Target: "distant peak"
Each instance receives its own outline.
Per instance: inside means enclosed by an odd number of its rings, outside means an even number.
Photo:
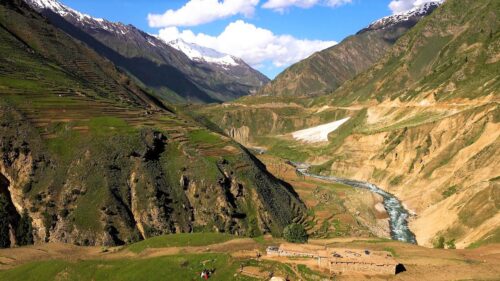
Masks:
[[[436,0],[434,1],[426,2],[417,6],[409,10],[394,14],[393,16],[400,15],[416,14],[420,14],[425,12],[434,7],[437,6],[441,5],[444,1],[445,0]]]
[[[60,3],[59,1],[55,0],[25,0],[28,4],[35,7],[35,8],[42,9],[48,9],[62,16],[69,14],[67,13],[71,13],[75,15],[81,19],[94,20],[100,22],[104,22],[105,20],[101,18],[94,18],[89,15],[85,14],[84,14],[73,9]]]
[[[187,42],[182,39],[177,39],[166,43],[176,49],[182,52],[192,60],[197,61],[203,61],[224,66],[237,66],[241,64],[239,59],[227,54],[222,53],[210,48],[205,47],[192,43]]]
[[[45,8],[53,10],[64,10],[66,7],[57,1],[55,0],[30,0],[26,2],[28,2],[33,4],[40,8]]]
[[[429,14],[442,4],[446,0],[435,0],[437,1],[427,2],[415,7],[410,10],[406,11],[382,18],[370,24],[365,30],[383,29],[397,24],[403,22],[423,17]]]
[[[104,30],[118,34],[124,35],[131,31],[134,27],[130,25],[126,25],[119,22],[118,23],[114,23],[102,18],[95,18],[87,14],[82,13],[67,6],[63,4],[56,0],[24,0],[26,3],[36,10],[42,12],[47,10],[57,14],[62,17],[74,24],[85,26],[95,29],[100,29]]]

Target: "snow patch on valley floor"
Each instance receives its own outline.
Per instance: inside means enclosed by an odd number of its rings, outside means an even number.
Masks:
[[[328,141],[328,135],[332,132],[339,128],[339,127],[350,119],[350,117],[348,117],[337,121],[306,129],[298,131],[291,133],[294,139],[311,143],[321,142]]]

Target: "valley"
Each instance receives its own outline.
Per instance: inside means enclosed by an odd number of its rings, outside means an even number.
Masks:
[[[229,1],[187,1],[177,10],[172,7],[163,14],[148,13],[148,33],[133,25],[87,15],[56,0],[7,0],[0,2],[0,280],[235,280],[306,281],[344,280],[498,280],[500,264],[500,1],[488,0],[412,1],[405,11],[396,11],[393,4],[384,3],[394,14],[380,18],[325,50],[312,49],[325,42],[274,34],[253,24],[264,15],[287,17],[296,10],[353,8],[366,2],[311,6],[271,6],[273,1],[250,1],[227,7]],[[219,36],[196,33],[189,29],[223,19],[244,18],[229,24]],[[220,50],[220,45],[235,49],[235,40],[245,41],[253,54],[241,53],[252,63]],[[279,62],[289,50],[282,43],[296,51],[309,44],[307,55]],[[266,71],[279,65],[284,70],[271,81],[256,69]],[[239,24],[246,28],[244,38],[234,33]],[[270,49],[274,58],[260,61]],[[206,13],[220,9],[225,12],[219,15]],[[262,36],[253,42],[252,31]],[[204,14],[192,22],[194,13]],[[253,44],[264,42],[265,50]]]
[[[499,63],[495,58],[499,51],[496,42],[498,34],[498,15],[489,11],[499,11],[498,3],[486,1],[482,3],[474,2],[476,13],[465,15],[460,12],[458,1],[448,1],[400,38],[386,56],[366,71],[329,93],[315,97],[305,93],[291,99],[283,93],[246,97],[224,105],[224,111],[219,110],[219,106],[205,107],[199,110],[222,127],[232,137],[245,145],[258,147],[272,155],[295,162],[311,163],[310,172],[317,175],[344,178],[372,183],[397,197],[409,212],[416,214],[408,224],[420,245],[431,247],[441,240],[451,241],[460,249],[485,241],[498,241],[499,217],[498,173],[499,125],[498,67],[490,72]],[[296,134],[339,121],[349,119],[320,141],[312,143],[295,138]],[[477,28],[492,31],[477,36],[474,44],[466,39]],[[445,76],[444,69],[448,69],[454,64],[454,76]],[[466,57],[468,63],[473,56],[476,64],[458,62],[459,57]],[[492,21],[478,20],[483,17],[492,17]],[[481,86],[475,77],[481,77]],[[446,16],[446,21],[441,21],[441,16]],[[420,70],[411,70],[418,65]],[[463,21],[470,23],[463,27]]]
[[[430,247],[439,234],[450,230],[457,239],[458,247],[466,247],[473,241],[459,233],[464,231],[463,226],[453,225],[443,225],[436,229],[429,229],[426,224],[435,226],[440,215],[440,211],[449,213],[452,205],[458,206],[460,201],[467,201],[467,195],[482,190],[494,201],[498,198],[494,191],[498,185],[496,169],[490,169],[498,160],[495,152],[498,147],[498,123],[494,121],[498,112],[498,102],[490,96],[479,102],[457,101],[452,103],[410,104],[388,102],[366,109],[362,106],[346,107],[304,107],[297,104],[282,104],[274,106],[267,103],[229,106],[223,116],[213,116],[213,121],[228,127],[228,132],[240,142],[263,149],[269,154],[293,161],[312,163],[311,172],[324,176],[333,176],[370,182],[397,196],[411,213],[418,214],[410,221],[410,227],[417,236],[417,242]],[[292,135],[295,131],[346,118],[352,118],[328,136],[329,141],[310,144],[295,140]],[[485,229],[478,236],[488,237],[495,236],[498,207],[492,201],[492,205],[484,205],[488,219],[473,224],[484,224]],[[250,115],[263,116],[272,116],[273,123],[269,127],[259,126],[259,121],[247,119]],[[473,157],[479,152],[489,161],[479,162]],[[448,189],[460,181],[464,195],[457,187]],[[465,212],[464,206],[454,209],[456,213]],[[484,167],[479,174],[478,165]],[[424,191],[420,186],[428,187]]]
[[[298,168],[301,164],[297,166],[297,171],[303,174],[303,175],[336,183],[339,183],[351,186],[355,188],[367,189],[373,193],[380,195],[383,199],[383,205],[389,217],[389,221],[391,236],[392,239],[408,243],[418,244],[416,243],[415,236],[408,227],[408,220],[410,215],[406,209],[402,205],[398,198],[391,194],[370,183],[334,177],[328,176],[323,176],[309,173],[308,168]]]

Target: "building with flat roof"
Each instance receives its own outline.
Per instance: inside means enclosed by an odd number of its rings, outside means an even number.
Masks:
[[[314,245],[303,244],[283,244],[279,246],[271,246],[267,248],[267,256],[272,257],[301,258],[315,260],[316,265],[321,269],[326,270],[333,274],[361,273],[364,274],[396,274],[401,271],[404,267],[395,260],[391,253],[384,251],[377,251],[342,248],[332,248]]]

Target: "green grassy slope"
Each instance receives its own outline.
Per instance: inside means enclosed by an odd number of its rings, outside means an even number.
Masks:
[[[499,51],[500,21],[499,17],[500,3],[496,1],[478,1],[452,0],[445,3],[430,16],[424,19],[408,33],[399,40],[389,55],[369,70],[342,86],[339,90],[324,98],[318,103],[345,104],[350,104],[357,101],[399,99],[403,101],[416,100],[427,98],[435,100],[450,100],[456,98],[475,98],[492,94],[498,94],[500,72]],[[463,12],[466,6],[468,12]]]
[[[50,24],[21,1],[11,0],[0,4],[0,121],[1,174],[11,182],[7,193],[20,214],[26,209],[33,221],[35,241],[59,241],[86,245],[101,244],[109,245],[126,243],[166,233],[212,231],[246,235],[258,235],[269,232],[279,235],[284,226],[301,218],[304,206],[291,189],[268,173],[263,165],[244,149],[226,137],[209,130],[181,112],[175,113],[168,104],[161,103],[136,85],[108,61]]]
[[[239,262],[233,259],[227,254],[212,254],[189,254],[146,259],[139,259],[131,260],[127,259],[106,261],[107,260],[94,260],[82,261],[75,263],[59,260],[32,263],[18,267],[11,271],[0,272],[0,279],[5,280],[24,280],[28,281],[35,280],[39,281],[66,280],[82,281],[87,280],[113,280],[117,281],[136,280],[170,280],[174,281],[199,280],[201,271],[207,268],[217,268],[216,272],[213,274],[212,279],[217,280],[235,280],[244,281],[259,280],[252,278],[239,275],[233,277],[239,266]]]

